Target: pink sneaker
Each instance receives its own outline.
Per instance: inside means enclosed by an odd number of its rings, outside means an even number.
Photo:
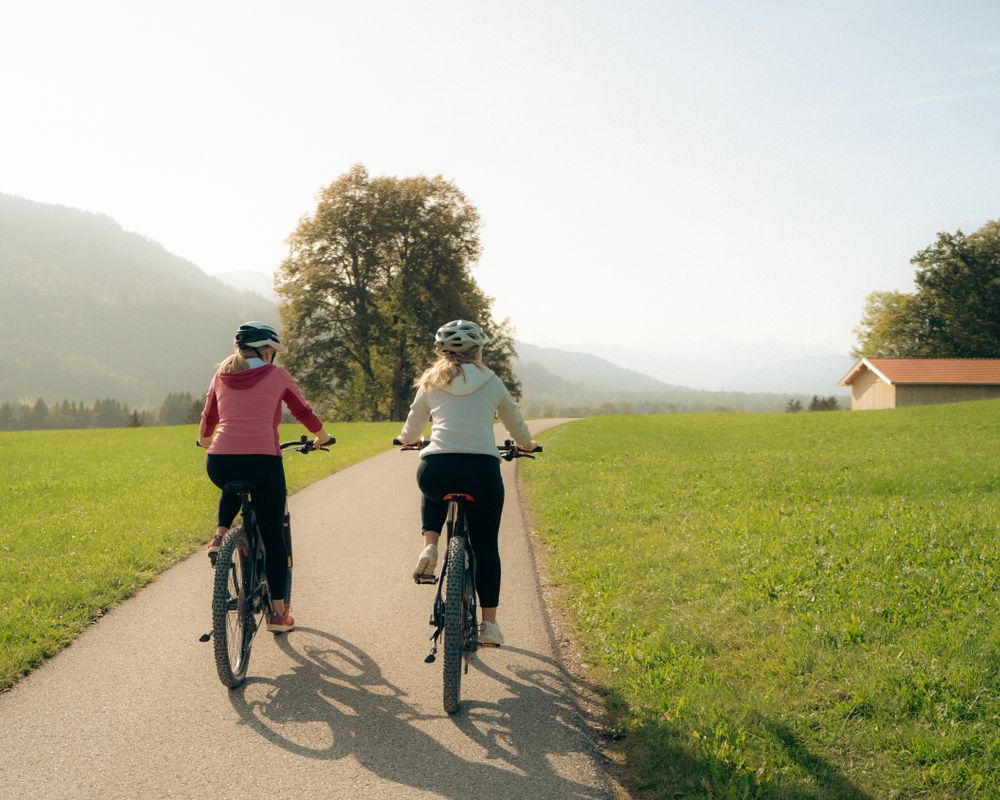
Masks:
[[[288,632],[294,630],[295,625],[295,621],[291,613],[291,607],[288,606],[283,614],[272,612],[267,615],[266,625],[268,630],[274,633]]]

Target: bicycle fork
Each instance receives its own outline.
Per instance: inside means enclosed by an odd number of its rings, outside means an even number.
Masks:
[[[446,550],[445,559],[441,575],[442,579],[438,581],[435,598],[429,620],[429,624],[434,627],[434,632],[430,635],[431,648],[424,660],[425,663],[435,663],[438,645],[438,641],[444,628],[444,601],[442,597],[442,588],[444,584],[443,578],[446,573],[448,568],[447,557],[447,548]]]

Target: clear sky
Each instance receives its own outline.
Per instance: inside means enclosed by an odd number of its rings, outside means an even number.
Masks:
[[[438,0],[173,2],[36,0],[0,5],[0,192],[106,213],[213,274],[237,270],[274,271],[297,220],[314,209],[317,191],[360,161],[374,175],[444,175],[481,210],[484,253],[474,275],[525,341],[551,345],[677,343],[711,335],[749,341],[773,338],[846,353],[866,294],[877,289],[912,290],[911,257],[944,230],[970,232],[1000,215],[1000,6],[995,0],[652,1]]]

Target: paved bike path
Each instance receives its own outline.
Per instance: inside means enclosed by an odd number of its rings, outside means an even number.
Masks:
[[[427,622],[434,589],[413,584],[409,577],[420,543],[415,453],[387,452],[307,487],[291,499],[296,562],[292,600],[299,629],[279,638],[261,630],[255,640],[247,682],[230,692],[217,681],[211,645],[196,641],[210,626],[211,571],[202,551],[179,564],[95,624],[72,645],[0,697],[0,799],[214,798],[530,798],[603,800],[614,796],[575,705],[573,684],[560,666],[522,517],[512,463],[502,465],[508,492],[500,541],[503,569],[500,618],[509,646],[480,652],[462,684],[462,709],[451,717],[442,708],[441,663],[423,664],[431,629]]]

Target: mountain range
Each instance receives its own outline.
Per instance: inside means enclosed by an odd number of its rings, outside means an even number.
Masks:
[[[597,413],[665,413],[716,410],[773,411],[783,410],[788,400],[794,398],[808,403],[808,396],[798,393],[715,391],[667,383],[642,372],[619,366],[593,354],[542,347],[519,341],[515,344],[518,355],[514,370],[523,385],[522,409],[530,416],[582,416]]]
[[[205,274],[197,266],[166,251],[160,244],[125,230],[107,216],[0,195],[0,324],[4,330],[5,364],[0,374],[0,402],[36,398],[90,402],[108,396],[135,406],[158,405],[170,391],[205,391],[216,364],[230,353],[233,332],[242,321],[275,317],[275,304],[254,293],[236,290]]]
[[[270,278],[259,273],[232,273],[213,277],[149,239],[124,230],[107,216],[0,194],[0,271],[5,291],[0,294],[0,319],[5,332],[6,368],[0,374],[0,402],[36,399],[85,401],[111,397],[136,407],[157,407],[169,392],[203,392],[217,363],[229,353],[233,330],[243,321],[279,319]],[[764,369],[747,377],[744,386],[756,381],[757,390],[739,392],[689,387],[667,376],[686,373],[643,352],[593,346],[591,353],[518,343],[516,373],[524,386],[522,404],[528,414],[584,414],[605,411],[669,411],[714,409],[779,410],[792,394],[828,394],[849,365],[826,365],[818,381],[808,376],[814,364],[800,363],[782,371],[798,379],[779,385]]]

